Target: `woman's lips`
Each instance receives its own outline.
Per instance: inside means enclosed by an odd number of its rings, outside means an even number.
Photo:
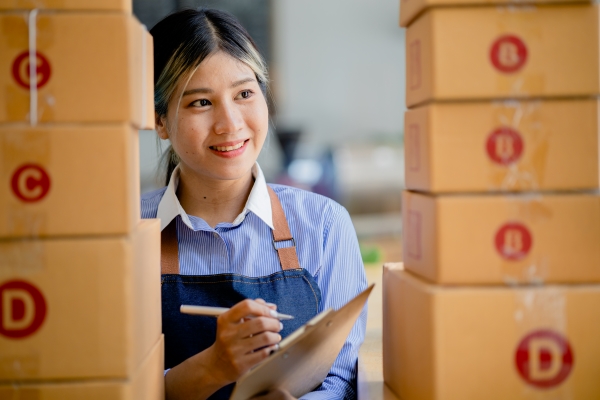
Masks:
[[[245,150],[247,146],[249,139],[243,141],[237,142],[233,142],[225,143],[209,147],[210,150],[215,154],[221,157],[227,158],[231,158],[236,157],[242,154]]]

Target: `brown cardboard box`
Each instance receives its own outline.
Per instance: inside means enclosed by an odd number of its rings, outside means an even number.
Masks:
[[[0,14],[0,84],[4,91],[0,99],[0,122],[36,121],[35,113],[40,122],[80,123],[117,122],[130,121],[138,128],[153,129],[154,123],[152,38],[142,25],[132,16],[122,13],[45,12],[41,11],[32,24],[28,24],[28,12],[6,12]],[[35,38],[37,57],[37,91],[32,91],[30,77],[29,50],[29,36]],[[29,107],[32,98],[34,107]]]
[[[408,189],[439,193],[446,192],[514,191],[531,190],[569,190],[592,189],[599,187],[598,122],[598,101],[594,99],[551,101],[507,101],[464,103],[434,103],[407,111],[405,115],[405,163],[406,185]]]
[[[80,381],[24,384],[20,383],[15,383],[0,385],[0,399],[21,400],[104,400],[164,400],[164,341],[162,335],[160,340],[156,343],[140,368],[131,379],[126,380],[96,381]]]
[[[78,237],[61,239],[0,241],[0,298],[3,303],[0,330],[0,380],[29,380],[124,379],[132,376],[161,334],[160,269],[160,220],[142,220],[133,234],[126,236],[108,236],[97,238]]]
[[[600,399],[600,343],[597,339],[600,334],[600,285],[591,285],[511,287],[446,287],[431,285],[401,269],[401,264],[386,264],[383,274],[383,362],[385,383],[402,399],[423,400],[485,399],[490,400]]]
[[[438,7],[456,7],[494,5],[504,5],[508,6],[530,4],[559,3],[585,3],[590,1],[582,0],[528,0],[524,1],[506,0],[400,0],[400,12],[399,23],[401,27],[406,27],[413,22],[418,15],[426,9]]]
[[[600,195],[593,193],[538,194],[534,193],[515,195],[445,195],[435,196],[405,191],[403,195],[403,250],[405,266],[410,271],[434,282],[444,284],[496,284],[520,282],[557,282],[561,283],[600,282]]]
[[[499,98],[594,96],[599,93],[599,77],[598,6],[589,4],[575,4],[556,6],[530,6],[451,8],[430,9],[409,27],[406,34],[407,58],[407,105],[411,107],[430,100],[475,100]]]
[[[126,234],[132,231],[140,219],[139,190],[139,136],[137,130],[126,123],[119,124],[77,125],[41,125],[33,128],[23,124],[0,124],[0,180],[4,189],[0,191],[0,237],[113,234]]]
[[[61,10],[109,11],[119,11],[131,13],[132,9],[132,0],[0,0],[0,10],[46,9]]]

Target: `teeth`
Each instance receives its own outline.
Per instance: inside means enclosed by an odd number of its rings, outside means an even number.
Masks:
[[[234,146],[223,146],[225,147],[217,146],[212,146],[213,149],[224,152],[236,150],[240,148],[244,145],[245,141],[243,141]]]

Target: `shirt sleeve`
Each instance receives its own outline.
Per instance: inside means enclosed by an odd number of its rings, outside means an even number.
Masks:
[[[348,213],[346,209],[336,204],[338,208],[338,213],[334,214],[329,228],[325,226],[322,264],[315,277],[322,294],[322,310],[330,308],[339,309],[367,287],[367,281],[355,231]],[[300,397],[305,400],[330,399],[356,399],[357,395],[356,385],[358,352],[365,335],[367,315],[367,306],[365,305],[336,360],[322,385],[316,390]]]

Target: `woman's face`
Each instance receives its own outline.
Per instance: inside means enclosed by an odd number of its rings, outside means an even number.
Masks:
[[[169,104],[166,118],[161,118],[157,125],[157,132],[162,139],[170,139],[173,147],[181,160],[180,165],[183,174],[194,173],[203,178],[222,180],[231,180],[243,178],[249,173],[260,152],[268,131],[268,111],[265,99],[252,69],[244,63],[219,50],[203,60],[186,85],[185,77],[181,79]]]

